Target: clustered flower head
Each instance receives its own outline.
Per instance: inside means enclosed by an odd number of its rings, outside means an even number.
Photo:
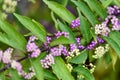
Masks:
[[[80,54],[80,53],[79,49],[74,49],[73,51],[69,52],[69,55],[65,58],[68,60],[69,60],[74,57]]]
[[[78,49],[77,48],[76,44],[70,44],[70,49],[71,53],[74,49]]]
[[[107,13],[110,15],[116,15],[120,13],[119,7],[117,6],[109,6],[111,7],[107,7]]]
[[[93,58],[97,59],[102,57],[107,51],[108,53],[109,47],[109,45],[107,43],[105,47],[101,46],[100,46],[96,48],[94,53],[96,54],[92,56],[94,57]]]
[[[103,24],[98,24],[100,25],[96,25],[95,28],[95,34],[99,35],[98,34],[105,36],[109,36],[108,35],[110,31],[110,29],[106,26]]]
[[[84,46],[80,44],[80,38],[78,37],[77,36],[76,40],[78,47],[78,49],[83,50],[85,47]]]
[[[80,26],[80,20],[78,19],[74,19],[76,20],[72,20],[71,25],[72,28],[75,28]]]
[[[40,55],[41,51],[34,41],[39,39],[34,36],[31,36],[29,39],[29,40],[26,46],[26,49],[28,52],[32,52],[31,53],[30,57],[38,57]]]
[[[7,64],[11,62],[11,55],[13,51],[13,49],[11,48],[6,49],[4,52],[1,50],[0,51],[0,61],[3,61],[3,63]]]
[[[108,35],[111,30],[115,30],[120,31],[120,22],[118,18],[119,13],[120,15],[120,11],[119,7],[115,6],[111,6],[107,8],[107,11],[108,15],[105,19],[101,24],[97,24],[95,27],[95,34],[99,35],[108,36]]]
[[[97,42],[93,41],[88,45],[87,46],[87,50],[91,50],[92,49],[96,46]]]
[[[12,59],[12,55],[13,49],[11,48],[9,48],[4,51],[0,50],[0,61],[1,61],[6,64],[10,65],[11,67],[12,68],[17,70],[18,74],[24,77],[26,78],[24,79],[31,79],[35,74],[35,72],[33,71],[29,72],[31,73],[26,73],[22,68],[22,67],[21,63],[16,60]],[[33,73],[34,73],[34,74],[33,75]]]
[[[65,32],[63,32],[57,31],[59,32],[55,33],[56,38],[58,38],[63,35],[64,37],[69,38],[69,33]]]
[[[54,57],[50,54],[48,55],[44,58],[45,59],[40,60],[40,62],[43,68],[49,68],[49,65],[50,67],[53,63],[54,65]]]
[[[69,64],[66,64],[67,67],[70,72],[74,69],[73,68],[72,65],[68,63]]]
[[[2,0],[4,1],[2,7],[2,8],[4,12],[2,13],[3,19],[7,18],[7,14],[5,13],[13,13],[15,10],[16,5],[17,7],[17,0]]]

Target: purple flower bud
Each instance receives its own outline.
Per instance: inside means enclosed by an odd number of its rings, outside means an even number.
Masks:
[[[30,36],[29,41],[30,42],[37,40],[39,39],[35,36]]]
[[[63,35],[64,37],[68,38],[69,37],[69,33],[65,32],[61,32],[59,31],[54,35],[58,38]]]
[[[97,43],[94,41],[93,41],[88,45],[87,46],[88,51],[89,50],[93,49],[96,45]]]
[[[40,62],[43,68],[49,68],[49,65],[50,67],[53,63],[54,65],[54,57],[50,54],[48,55],[44,58],[45,59],[40,60]]]
[[[97,42],[100,43],[104,43],[105,41],[101,38],[97,36]]]
[[[74,20],[72,20],[71,25],[72,28],[79,27],[80,25],[80,20],[76,19]]]
[[[27,51],[30,52],[35,51],[38,47],[33,41],[32,43],[28,43],[26,46]]]
[[[40,49],[36,49],[36,50],[32,52],[31,56],[32,58],[37,57],[39,56],[41,52]]]
[[[85,48],[83,45],[79,45],[78,47],[81,51],[82,50]]]
[[[68,56],[69,55],[67,50],[65,46],[61,45],[59,45],[59,50],[61,50],[61,52],[64,56]]]
[[[15,69],[19,72],[23,71],[22,70],[22,65],[18,62],[14,60],[12,60],[11,65],[11,67]]]
[[[70,49],[71,53],[74,49],[78,49],[77,48],[76,44],[70,44]]]
[[[59,48],[55,47],[53,48],[51,48],[50,52],[52,56],[60,56],[61,54],[61,50]]]
[[[48,37],[47,35],[46,39],[46,43],[49,44],[51,40],[51,37]]]

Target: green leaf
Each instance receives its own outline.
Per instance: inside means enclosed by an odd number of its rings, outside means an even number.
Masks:
[[[120,59],[120,46],[111,38],[107,37],[103,37],[103,39],[107,41],[115,51],[119,57]]]
[[[111,31],[109,35],[111,39],[113,39],[120,47],[120,33],[117,31]]]
[[[18,72],[14,69],[10,69],[10,72],[12,76],[11,78],[13,78],[10,80],[21,80],[19,74],[18,76]]]
[[[35,71],[36,75],[35,75],[37,78],[37,80],[44,80],[44,71],[41,64],[40,63],[40,59],[41,59],[47,54],[44,52],[39,54],[41,55],[39,57],[34,59],[35,58],[31,59],[30,60],[31,64],[33,67]]]
[[[38,37],[41,41],[45,42],[46,40],[46,32],[43,26],[34,20],[31,20],[30,18],[16,14],[17,13],[14,13],[15,17],[29,30]]]
[[[79,1],[71,0],[78,8],[87,18],[92,25],[93,26],[95,26],[97,22],[97,20],[96,20],[94,15],[87,5],[82,1]]]
[[[73,43],[71,40],[63,36],[62,36],[58,38],[53,40],[50,44],[50,46],[53,46],[61,44],[69,44]]]
[[[44,80],[44,77],[43,72],[44,74],[43,69],[40,63],[40,60],[31,60],[31,63],[35,71],[36,75],[34,76],[36,76],[38,80]]]
[[[51,15],[52,19],[54,22],[56,30],[58,30],[58,25],[57,21],[53,12],[51,12]]]
[[[18,31],[14,29],[12,25],[5,21],[1,20],[0,21],[0,28],[9,36],[9,40],[11,37],[13,41],[11,41],[15,43],[19,46],[14,48],[21,49],[19,50],[25,51],[25,49],[26,43],[27,43],[25,39],[21,34],[17,32]]]
[[[68,2],[68,0],[63,0],[61,1],[64,6],[66,6]]]
[[[5,73],[3,72],[1,73],[0,74],[0,80],[5,80]]]
[[[61,57],[55,57],[55,64],[52,65],[53,72],[54,72],[59,79],[60,80],[74,80],[73,76],[71,74],[67,68],[65,64],[65,63]]]
[[[24,48],[18,45],[17,41],[16,43],[15,40],[13,38],[5,33],[1,33],[0,31],[0,41],[14,48],[21,49],[19,50],[24,50]]]
[[[76,43],[75,37],[73,32],[72,31],[69,27],[58,20],[58,24],[60,29],[65,32],[69,33],[69,39],[74,43]]]
[[[89,70],[84,67],[80,65],[78,67],[74,68],[75,69],[72,71],[78,72],[80,74],[84,75],[86,79],[91,80],[95,80],[93,75],[89,72]]]
[[[102,4],[105,8],[113,2],[113,0],[105,0],[107,1],[103,1]]]
[[[83,64],[86,60],[88,55],[88,51],[86,50],[83,51],[78,55],[70,59],[69,62],[77,64]]]
[[[84,38],[88,44],[91,40],[92,36],[90,30],[90,26],[88,22],[87,23],[87,19],[86,21],[85,19],[81,14],[78,8],[79,16],[79,17],[81,24],[80,29]]]
[[[59,80],[57,78],[52,72],[48,70],[44,70],[44,78],[48,80]]]
[[[86,0],[84,1],[88,3],[87,4],[93,8],[96,13],[100,15],[103,20],[107,15],[106,11],[105,10],[101,4],[96,0]]]
[[[48,6],[51,10],[64,20],[69,23],[71,23],[71,21],[75,19],[75,18],[72,13],[71,13],[62,5],[56,2],[45,0],[43,0]]]
[[[114,2],[116,5],[120,7],[120,0],[114,0]]]

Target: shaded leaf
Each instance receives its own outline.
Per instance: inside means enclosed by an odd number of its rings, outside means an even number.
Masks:
[[[111,31],[109,35],[111,39],[113,39],[120,47],[120,33],[117,31]]]
[[[95,80],[93,75],[89,72],[89,70],[84,67],[80,65],[77,67],[75,67],[73,71],[78,72],[80,74],[84,75],[86,79],[91,80]]]
[[[81,14],[78,8],[79,16],[79,17],[81,24],[80,29],[84,38],[88,44],[91,40],[92,36],[90,30],[90,26],[88,22],[87,23],[87,19],[86,21],[85,19]]]
[[[59,79],[60,80],[74,80],[73,76],[71,74],[67,68],[65,64],[65,63],[62,58],[58,57],[55,57],[55,64],[52,65],[53,72],[54,72]]]
[[[16,70],[12,69],[10,69],[11,76],[12,74],[11,80],[21,80],[19,74],[18,76],[18,72]]]
[[[57,78],[52,72],[48,70],[44,70],[44,78],[48,80],[59,80]]]
[[[111,46],[115,51],[119,57],[120,59],[120,46],[111,38],[107,37],[103,37],[103,39],[107,41],[109,45],[110,43]]]
[[[58,30],[58,25],[57,21],[53,12],[51,12],[51,15],[52,19],[54,22],[56,30]]]

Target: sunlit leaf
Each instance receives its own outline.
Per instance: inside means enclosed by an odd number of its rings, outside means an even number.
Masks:
[[[51,10],[64,20],[69,23],[72,23],[70,22],[76,18],[71,14],[73,13],[71,13],[62,5],[58,3],[53,1],[43,0],[48,6]]]
[[[73,43],[71,40],[63,36],[62,36],[58,38],[53,40],[50,44],[50,46],[53,46],[61,44],[69,44]]]
[[[88,51],[86,50],[83,51],[78,55],[70,59],[69,62],[77,64],[83,64],[86,60],[88,55]]]
[[[47,54],[44,52],[42,53],[41,53],[39,57],[35,59],[30,59],[31,64],[33,67],[35,71],[35,75],[36,74],[35,76],[37,77],[37,80],[44,80],[44,71],[41,64],[40,63],[40,59],[41,59]]]
[[[3,20],[0,20],[0,27],[9,36],[9,39],[12,38],[13,41],[12,42],[14,42],[14,43],[11,44],[15,44],[15,42],[18,47],[14,47],[23,51],[25,51],[26,41],[24,37],[20,33],[17,32],[17,30],[15,30],[11,24],[8,23],[9,22],[3,21]],[[8,43],[8,42],[7,42]],[[9,44],[8,44],[9,45]]]
[[[106,11],[105,10],[101,4],[96,0],[85,0],[89,6],[91,6],[97,14],[99,14],[102,19],[104,19],[107,15]]]
[[[46,32],[43,26],[34,20],[31,20],[30,18],[16,14],[17,13],[14,13],[15,17],[29,30],[38,37],[41,41],[45,42],[46,40]]]
[[[86,17],[92,25],[93,26],[95,26],[97,22],[97,21],[94,15],[90,9],[83,1],[79,1],[71,0],[78,8]]]
[[[103,1],[102,4],[105,8],[113,2],[113,0],[105,0],[107,1]]]

